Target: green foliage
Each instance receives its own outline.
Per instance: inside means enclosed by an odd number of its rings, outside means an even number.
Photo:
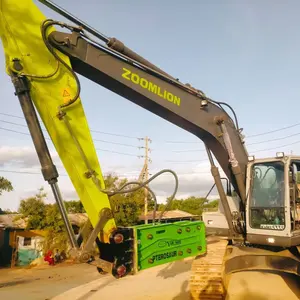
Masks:
[[[186,199],[182,199],[178,200],[179,199],[174,199],[169,207],[169,210],[181,210],[189,213],[195,215],[201,215],[204,208],[208,201],[204,198],[201,198],[192,196]],[[163,210],[166,206],[162,204],[160,206],[160,210]]]
[[[44,247],[44,251],[56,249],[63,250],[67,250],[68,246],[68,238],[65,229],[64,224],[59,211],[57,204],[46,204],[45,200],[47,196],[42,187],[35,196],[25,199],[21,200],[19,208],[20,217],[27,219],[27,229],[33,229],[46,230],[47,232],[43,247]]]
[[[217,209],[218,207],[219,201],[218,199],[216,200],[211,201],[204,205],[204,208],[213,208]]]
[[[27,229],[43,229],[47,231],[47,235],[45,239],[44,246],[44,251],[58,249],[64,251],[68,250],[69,243],[67,234],[57,204],[46,204],[45,200],[47,196],[42,187],[35,196],[21,200],[19,211],[22,217],[27,219]],[[109,198],[114,215],[115,220],[118,226],[129,226],[138,224],[139,216],[144,212],[144,200],[145,194],[143,188],[131,193],[117,194]],[[194,215],[201,215],[204,208],[217,208],[219,200],[209,201],[203,198],[195,197],[190,197],[186,199],[175,199],[171,204],[169,210],[180,210],[185,211]],[[126,179],[121,179],[111,174],[104,177],[105,185],[107,190],[117,190],[128,182]],[[71,201],[65,201],[65,206],[68,213],[85,213],[84,207],[80,201],[73,200]],[[148,211],[153,210],[154,206],[154,202],[148,193]],[[160,204],[157,210],[163,210],[166,205]],[[137,185],[132,185],[125,188],[127,190]],[[89,231],[93,230],[90,227]]]
[[[114,214],[115,220],[118,226],[129,226],[137,224],[140,216],[144,209],[144,202],[145,194],[143,188],[132,193],[121,194],[117,194],[111,197],[110,198],[111,206],[113,210]],[[116,176],[110,174],[104,178],[105,185],[107,190],[116,190],[118,189],[128,182],[127,179],[120,179]],[[150,201],[151,197],[148,194],[148,209],[150,210],[154,208],[154,200]],[[124,188],[127,190],[136,187],[136,185],[131,185]]]
[[[66,230],[64,226],[64,223],[59,211],[57,204],[52,204],[54,205],[47,205],[46,213],[46,217],[45,221],[46,225],[47,233],[45,238],[43,248],[44,246],[44,251],[57,249],[60,251],[67,251],[69,246],[69,242],[68,237]]]
[[[69,201],[64,201],[65,206],[68,213],[84,213],[86,212],[81,201],[77,200],[73,200]]]
[[[44,191],[42,187],[37,194],[35,196],[24,199],[21,200],[18,212],[21,214],[22,218],[26,218],[27,220],[27,229],[44,229],[46,226],[46,206],[45,201],[44,201],[47,195]]]
[[[4,210],[3,211],[0,207],[0,215],[11,214],[16,214],[18,213],[10,210],[11,209]]]
[[[0,176],[0,197],[4,191],[9,192],[13,191],[13,187],[11,182],[5,178]],[[8,210],[2,210],[0,207],[0,215],[2,214],[6,214],[13,213]]]
[[[8,192],[13,191],[13,187],[11,182],[5,178],[4,177],[0,177],[0,196],[2,195],[3,191],[4,191]]]

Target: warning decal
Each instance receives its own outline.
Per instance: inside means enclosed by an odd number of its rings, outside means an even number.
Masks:
[[[70,95],[70,94],[67,89],[64,89],[63,93],[63,97],[69,97]]]

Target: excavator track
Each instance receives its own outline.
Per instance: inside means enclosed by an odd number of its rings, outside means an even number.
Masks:
[[[214,240],[208,241],[207,250],[207,254],[204,256],[195,259],[192,264],[190,280],[189,282],[191,299],[196,300],[196,299],[207,300],[218,300],[225,299],[225,291],[222,280],[222,271],[223,261],[226,249],[228,242],[224,239]]]

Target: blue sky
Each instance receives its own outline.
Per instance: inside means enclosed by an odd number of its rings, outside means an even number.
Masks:
[[[192,0],[182,1],[116,1],[89,0],[81,1],[60,0],[60,5],[107,36],[115,36],[129,47],[184,83],[189,83],[202,90],[210,97],[216,100],[228,102],[235,110],[246,135],[253,135],[298,123],[298,101],[300,94],[299,76],[300,70],[300,47],[299,36],[300,20],[298,16],[300,5],[299,1],[196,1]],[[195,195],[204,196],[212,183],[211,174],[201,174],[209,170],[205,152],[190,151],[177,153],[175,151],[204,149],[202,142],[187,132],[80,76],[82,87],[81,97],[90,126],[93,130],[129,136],[134,138],[127,138],[93,132],[93,137],[106,142],[94,141],[97,148],[125,153],[131,155],[120,155],[98,150],[100,163],[104,172],[114,171],[123,176],[130,174],[138,174],[143,164],[143,159],[136,156],[143,155],[143,149],[133,148],[144,144],[136,138],[148,136],[153,140],[150,146],[152,163],[149,168],[152,173],[163,168],[171,168],[180,174],[179,196]],[[3,194],[0,199],[0,207],[17,209],[20,198],[34,194],[40,185],[48,186],[43,181],[41,175],[17,174],[9,172],[15,170],[39,172],[30,137],[1,129],[2,128],[24,132],[28,132],[27,128],[8,123],[26,124],[22,119],[4,115],[23,116],[9,79],[4,70],[4,58],[1,46],[0,51],[0,134],[0,171],[0,175],[9,178],[13,183],[16,191]],[[300,125],[286,130],[247,139],[249,152],[258,156],[273,156],[276,151],[281,151],[297,153],[300,149]],[[172,192],[173,181],[171,177],[165,176],[152,185],[161,201]],[[77,198],[67,177],[62,176],[60,183],[65,199]],[[51,18],[65,20],[36,1],[34,1],[44,14]],[[128,144],[130,147],[107,143],[109,142]],[[275,147],[279,147],[269,151],[258,151]],[[298,141],[298,144],[280,147]],[[183,143],[168,143],[168,141],[179,141]],[[295,137],[287,138],[287,136],[298,133]],[[268,141],[277,138],[285,138],[277,141]]]

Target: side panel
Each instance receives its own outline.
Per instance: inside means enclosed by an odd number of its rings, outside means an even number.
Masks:
[[[100,210],[106,207],[110,208],[110,204],[107,195],[101,193],[91,179],[87,179],[84,174],[87,170],[82,158],[63,122],[57,118],[58,108],[59,105],[69,100],[75,95],[77,88],[76,83],[72,75],[61,63],[58,71],[55,75],[45,79],[39,79],[30,77],[30,93],[36,108],[44,124],[76,190],[78,195],[86,210],[93,226],[97,223]],[[13,68],[13,58],[19,58],[23,67],[22,72],[33,75],[45,76],[54,72],[57,67],[57,61],[45,46],[41,35],[40,28],[41,24],[46,18],[34,4],[32,0],[0,0],[0,36],[4,47],[6,63],[6,72]],[[104,188],[102,173],[80,98],[77,101],[65,110],[76,137],[81,145],[91,165],[96,172],[103,188]],[[103,241],[108,241],[107,235],[116,228],[114,220],[111,220],[105,225]],[[60,54],[63,60],[70,66],[69,60],[65,55]]]
[[[202,221],[180,221],[180,222],[152,225],[154,224],[135,226],[137,245],[136,253],[137,257],[136,262],[138,270],[143,270],[148,268],[194,256],[202,255],[206,253],[206,245],[205,226]]]

